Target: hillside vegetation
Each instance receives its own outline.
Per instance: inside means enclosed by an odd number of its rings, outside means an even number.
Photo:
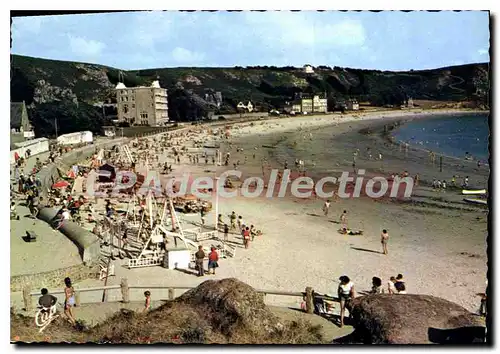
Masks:
[[[200,119],[210,110],[215,110],[215,114],[234,113],[238,102],[250,100],[263,111],[281,107],[285,101],[291,100],[295,93],[327,93],[330,107],[335,106],[335,102],[347,98],[353,98],[376,105],[399,104],[409,97],[416,99],[456,102],[473,102],[477,108],[489,108],[489,65],[485,63],[456,66],[429,70],[394,72],[322,66],[315,68],[315,74],[305,74],[301,68],[287,67],[183,68],[165,68],[125,71],[100,65],[51,60],[12,55],[11,66],[11,101],[26,101],[33,115],[43,107],[44,114],[35,122],[35,129],[52,108],[48,105],[62,101],[81,104],[83,113],[79,121],[93,119],[94,123],[84,123],[94,129],[95,125],[104,124],[101,108],[93,108],[101,118],[96,122],[87,105],[115,101],[114,87],[122,77],[126,86],[147,85],[158,78],[161,85],[169,90],[169,114],[171,119],[178,121],[188,121]],[[205,94],[220,91],[224,100],[218,110],[204,100]]]

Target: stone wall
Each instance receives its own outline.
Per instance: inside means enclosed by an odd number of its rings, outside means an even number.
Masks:
[[[26,287],[30,287],[32,291],[37,291],[44,287],[49,289],[58,288],[64,288],[64,277],[70,277],[73,283],[91,278],[97,278],[99,273],[98,266],[93,267],[89,267],[82,264],[71,266],[72,267],[63,268],[41,273],[13,276],[10,281],[11,292],[21,291]]]
[[[99,260],[100,252],[100,244],[99,239],[96,235],[70,220],[65,220],[59,228],[59,232],[63,233],[66,236],[76,245],[83,260],[84,264],[91,264]],[[42,208],[39,212],[37,216],[40,219],[50,224],[57,214],[58,208]]]
[[[39,138],[37,139],[29,140],[21,143],[17,143],[18,148],[10,151],[10,164],[15,164],[15,156],[16,152],[20,157],[25,157],[26,150],[30,149],[31,153],[31,156],[33,156],[49,151],[49,140],[46,138]]]

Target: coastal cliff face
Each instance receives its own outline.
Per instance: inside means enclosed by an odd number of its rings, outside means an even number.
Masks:
[[[353,98],[379,106],[390,104],[397,105],[409,97],[414,99],[455,103],[467,101],[477,108],[489,108],[489,64],[472,64],[429,70],[393,72],[320,66],[314,69],[314,74],[306,74],[302,68],[287,67],[181,68],[167,68],[125,71],[100,65],[51,60],[14,55],[11,58],[11,101],[25,101],[32,112],[37,112],[39,106],[61,101],[91,105],[115,101],[114,89],[121,72],[126,86],[146,85],[159,78],[161,86],[169,89],[169,116],[176,121],[193,120],[210,110],[220,114],[236,112],[236,107],[239,101],[251,101],[261,111],[278,108],[294,97],[295,93],[327,93],[330,108],[338,101],[348,98]],[[221,92],[223,101],[219,108],[204,100],[205,94]]]

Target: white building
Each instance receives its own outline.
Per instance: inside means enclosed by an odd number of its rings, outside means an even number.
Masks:
[[[240,101],[237,106],[237,109],[242,110],[244,110],[248,112],[252,112],[254,109],[254,108],[253,104],[249,101],[248,102],[246,105],[242,102]]]
[[[159,81],[155,80],[150,87],[141,86],[128,88],[121,82],[115,88],[117,95],[117,110],[119,122],[126,122],[132,125],[143,125],[156,126],[165,124],[169,120],[168,115],[168,99],[167,90],[160,87]]]
[[[308,64],[307,64],[305,65],[304,65],[303,69],[305,73],[310,74],[314,73],[314,70],[312,66]]]

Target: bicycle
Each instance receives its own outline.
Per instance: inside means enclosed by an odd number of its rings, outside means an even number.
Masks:
[[[57,303],[55,304],[49,308],[44,307],[40,306],[38,307],[39,309],[36,314],[35,317],[35,323],[37,327],[40,327],[39,332],[40,333],[46,328],[47,328],[50,323],[59,316],[57,313],[57,306],[61,306],[61,305]]]

